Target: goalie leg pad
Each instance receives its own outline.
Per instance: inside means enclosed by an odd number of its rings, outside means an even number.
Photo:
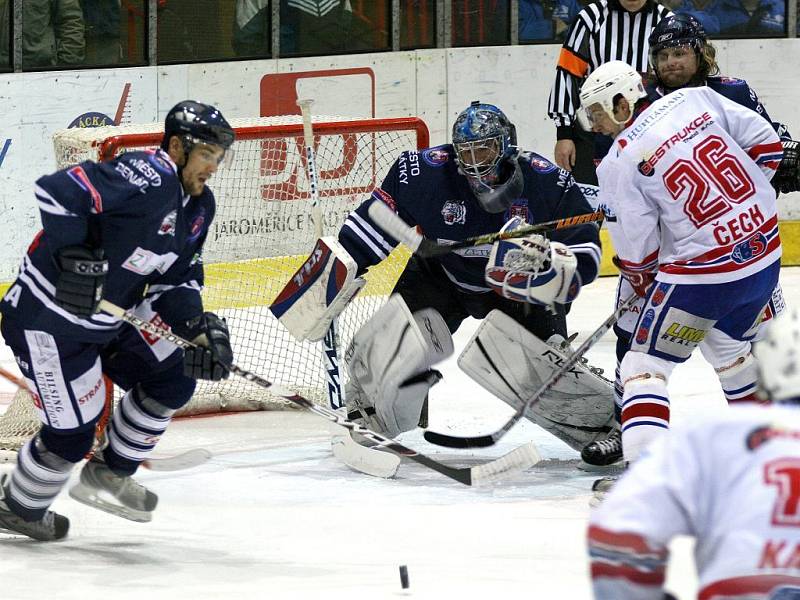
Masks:
[[[453,354],[453,342],[449,331],[441,315],[433,309],[424,309],[412,315],[401,296],[394,295],[355,335],[345,354],[350,376],[346,394],[349,417],[362,419],[371,428],[392,437],[416,427],[429,389],[441,379],[441,374],[430,368]]]
[[[319,239],[311,254],[278,295],[270,307],[271,311],[294,337],[300,341],[319,341],[324,337],[331,323],[344,309],[367,281],[362,278],[356,278],[357,264],[340,243],[334,237],[324,237]]]
[[[494,309],[483,321],[458,359],[459,367],[483,387],[516,409],[520,408],[567,358],[564,350],[542,341],[503,312]],[[528,410],[526,417],[578,451],[591,442],[606,435],[613,428],[613,384],[579,362],[567,373]]]

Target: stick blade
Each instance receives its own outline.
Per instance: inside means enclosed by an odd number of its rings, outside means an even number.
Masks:
[[[423,435],[426,441],[439,446],[462,449],[488,447],[493,445],[497,442],[492,435],[487,435],[471,437],[460,437],[432,431],[426,431]]]
[[[142,464],[145,468],[155,471],[178,471],[193,468],[202,465],[212,458],[211,452],[202,448],[198,448],[173,456],[159,458],[155,457],[144,461]]]
[[[523,445],[493,461],[471,467],[471,475],[472,485],[477,486],[498,481],[514,474],[522,472],[532,467],[542,459],[533,441]]]
[[[399,467],[401,460],[400,456],[374,448],[365,447],[355,441],[347,429],[331,424],[331,444],[333,455],[344,464],[352,469],[371,476],[382,478],[390,478],[394,477]]]

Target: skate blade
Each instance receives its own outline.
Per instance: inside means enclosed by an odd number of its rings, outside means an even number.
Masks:
[[[69,495],[75,500],[86,505],[130,521],[139,522],[150,522],[152,519],[152,512],[138,510],[122,505],[115,498],[113,502],[104,497],[114,498],[112,495],[106,492],[101,496],[97,491],[82,484],[78,483],[69,489]]]
[[[608,465],[594,465],[581,460],[576,467],[583,471],[593,473],[614,473],[622,471],[624,468],[624,462],[621,457],[619,460]]]

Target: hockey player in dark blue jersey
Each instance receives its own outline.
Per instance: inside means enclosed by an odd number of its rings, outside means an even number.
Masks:
[[[203,283],[202,248],[215,213],[214,195],[205,185],[234,141],[234,132],[216,107],[184,100],[168,112],[160,150],[130,152],[103,164],[87,161],[40,178],[35,187],[43,227],[24,256],[17,278],[0,303],[2,335],[12,350],[42,421],[42,430],[20,449],[15,471],[0,478],[0,531],[20,533],[42,541],[63,538],[68,532],[69,519],[47,510],[66,483],[73,467],[92,449],[96,424],[103,411],[106,393],[103,372],[126,391],[106,430],[108,444],[83,466],[79,483],[69,491],[74,499],[134,521],[149,521],[158,497],[131,477],[153,449],[175,411],[191,399],[196,378],[219,380],[229,374],[222,364],[230,364],[232,355],[226,321],[204,310],[200,294]],[[106,299],[147,319],[171,326],[174,332],[203,346],[183,352],[163,340],[151,339],[114,317],[96,312],[100,299]]]
[[[784,156],[771,182],[777,193],[788,193],[800,189],[800,143],[792,140],[785,125],[772,120],[754,90],[742,79],[720,76],[720,71],[715,59],[716,51],[709,41],[701,24],[691,15],[680,14],[667,17],[656,26],[650,36],[650,64],[654,80],[646,86],[647,100],[653,102],[671,92],[685,87],[706,86],[729,99],[762,115],[772,126],[781,138]],[[582,451],[583,461],[589,465],[601,466],[621,460],[622,456],[621,440],[616,429],[607,440],[597,440]],[[620,363],[630,344],[633,329],[639,316],[639,304],[617,322],[614,329],[617,336],[617,358]],[[783,309],[784,303],[780,285],[775,290],[767,314],[768,319]],[[621,278],[617,293],[617,301],[630,295],[632,288]],[[617,375],[615,395],[618,407],[622,400],[622,383]],[[726,391],[726,397],[730,402],[736,399]]]
[[[418,426],[428,391],[441,377],[432,367],[453,351],[451,335],[467,317],[485,320],[458,364],[497,396],[518,407],[553,368],[549,363],[538,372],[526,363],[525,352],[536,352],[537,365],[545,339],[567,336],[565,309],[582,288],[597,277],[600,255],[598,228],[593,223],[555,232],[459,250],[436,258],[412,256],[399,279],[389,302],[358,331],[345,354],[351,377],[345,392],[350,415],[391,436]],[[401,154],[378,189],[348,216],[336,239],[323,237],[325,247],[318,250],[281,293],[271,309],[297,339],[320,339],[331,321],[360,287],[359,275],[385,259],[398,242],[372,218],[374,205],[384,205],[408,226],[420,228],[426,237],[444,244],[529,223],[536,223],[593,212],[570,174],[534,152],[521,152],[517,146],[514,126],[496,106],[474,102],[455,119],[452,144]],[[600,416],[581,406],[577,423],[564,416],[533,414],[531,418],[575,447],[597,436],[612,416],[608,405]],[[610,385],[598,379],[580,392],[583,399],[601,394],[610,402]],[[572,413],[566,403],[560,403],[559,415]],[[501,354],[499,347],[514,346]]]

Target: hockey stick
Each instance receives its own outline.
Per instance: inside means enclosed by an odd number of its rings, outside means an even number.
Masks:
[[[177,471],[196,467],[208,461],[211,457],[211,453],[207,449],[197,448],[172,456],[149,458],[142,462],[142,466],[150,470],[159,471]],[[30,396],[30,393],[24,380],[3,368],[0,368],[0,376],[12,383],[25,392]],[[7,459],[12,461],[12,451],[0,458],[0,463],[5,462]],[[34,402],[31,398],[30,402]]]
[[[424,432],[424,438],[434,444],[454,448],[474,448],[491,446],[498,442],[550,388],[554,386],[583,356],[592,346],[598,342],[617,321],[639,298],[635,293],[621,303],[616,309],[563,363],[536,391],[515,413],[502,427],[493,433],[487,435],[471,437],[462,437],[429,431]]]
[[[456,481],[468,485],[484,483],[498,479],[508,474],[528,469],[539,461],[540,457],[532,444],[526,444],[495,460],[471,467],[452,467],[437,461],[381,434],[375,432],[347,419],[344,415],[326,406],[318,406],[308,399],[287,388],[282,387],[250,371],[244,369],[234,364],[224,365],[233,373],[315,414],[352,432],[357,433],[377,444],[376,448],[384,449],[401,457],[406,457]],[[99,302],[99,310],[117,317],[141,331],[149,333],[170,342],[183,349],[195,347],[193,343],[188,341],[105,300]]]
[[[493,243],[500,240],[524,237],[531,234],[548,232],[577,226],[602,221],[604,217],[603,211],[598,211],[525,226],[506,232],[495,232],[469,238],[450,244],[440,244],[421,235],[415,228],[411,227],[384,203],[379,201],[373,201],[368,208],[369,216],[387,233],[407,246],[416,254],[422,257],[433,257],[440,256],[459,249]]]
[[[319,185],[314,147],[314,142],[311,113],[312,99],[299,99],[296,104],[300,107],[302,117],[307,171],[310,191],[312,218],[317,239],[321,238],[323,234],[323,218],[321,208],[319,204]],[[322,341],[322,348],[324,357],[327,361],[325,369],[326,375],[329,404],[331,408],[336,409],[343,407],[345,403],[345,399],[339,365],[339,358],[337,346],[337,320],[334,317]]]

